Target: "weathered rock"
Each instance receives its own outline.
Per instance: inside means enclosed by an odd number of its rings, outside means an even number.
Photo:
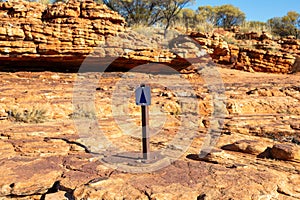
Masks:
[[[292,72],[295,73],[296,73],[300,72],[300,57],[298,56],[297,55],[296,60],[292,68]]]
[[[260,40],[272,40],[272,38],[273,38],[271,34],[268,33],[263,31],[260,37]]]
[[[7,120],[1,120],[0,141],[1,146],[0,161],[0,170],[4,172],[0,176],[0,198],[31,199],[51,198],[64,199],[65,197],[79,199],[141,198],[195,199],[200,198],[213,199],[252,199],[282,198],[284,192],[292,199],[297,199],[299,192],[298,185],[300,164],[296,159],[288,160],[270,159],[272,154],[258,156],[266,148],[278,144],[295,143],[299,134],[299,86],[300,82],[299,75],[291,75],[256,73],[248,73],[229,69],[217,68],[223,80],[227,100],[220,101],[220,105],[216,105],[217,110],[228,111],[221,134],[213,148],[204,158],[200,159],[198,155],[210,125],[211,114],[214,110],[209,91],[203,79],[199,74],[185,74],[179,75],[193,85],[193,90],[188,92],[185,85],[178,85],[178,76],[171,74],[146,74],[130,72],[124,73],[116,72],[101,74],[96,72],[79,74],[50,72],[30,72],[0,73],[1,94],[0,103],[8,115],[15,107],[22,112],[34,105],[38,111],[45,105],[48,112],[45,123],[33,124]],[[196,127],[192,143],[185,153],[170,165],[157,171],[137,174],[125,173],[106,166],[93,154],[88,153],[90,149],[83,141],[84,137],[76,125],[76,117],[82,116],[97,117],[102,130],[110,142],[122,149],[133,151],[140,151],[140,131],[137,136],[124,134],[123,131],[131,130],[131,123],[140,124],[140,109],[131,97],[127,105],[129,109],[123,112],[127,114],[118,113],[118,118],[112,110],[111,95],[134,94],[134,87],[129,87],[129,81],[146,80],[149,76],[154,83],[152,93],[152,104],[150,108],[150,124],[163,124],[161,130],[151,138],[151,149],[154,151],[167,148],[181,126],[180,118],[188,120],[192,127]],[[82,91],[88,91],[88,97],[95,91],[95,106],[96,114],[90,113],[92,110],[73,109],[74,85],[79,80],[96,82],[95,87],[88,88],[82,87]],[[189,104],[192,98],[198,98],[199,112],[196,122],[185,116],[184,110],[190,113],[198,109]],[[115,111],[124,109],[124,98],[116,98]],[[88,127],[90,134],[98,134],[90,123],[83,123],[82,127]],[[220,148],[231,143],[238,151],[228,151]],[[176,85],[177,93],[164,86],[168,84]],[[181,145],[172,145],[174,152]],[[188,127],[184,132],[184,136],[190,133]],[[95,146],[103,143],[95,140]],[[179,142],[188,140],[184,137]],[[162,112],[164,116],[157,115]]]
[[[189,70],[186,60],[179,58],[192,58],[200,52],[190,38],[179,37],[172,43],[174,52],[158,48],[157,41],[164,34],[159,34],[151,39],[129,30],[124,31],[124,21],[120,16],[100,5],[90,2],[75,3],[71,1],[67,4],[59,3],[46,8],[36,3],[18,3],[10,2],[0,3],[0,17],[15,26],[0,26],[1,65],[11,66],[13,61],[26,62],[36,66],[56,63],[61,68],[64,64],[79,63],[98,45],[107,46],[91,53],[96,57],[121,57],[113,62],[114,66],[123,67],[124,63],[130,68],[151,62],[158,62],[183,69],[184,74],[147,74],[131,72],[123,73],[108,73],[88,72],[80,74],[49,72],[30,72],[0,73],[1,94],[0,101],[0,116],[4,116],[1,121],[0,140],[0,199],[113,199],[254,199],[299,199],[299,177],[298,146],[289,144],[298,142],[300,114],[300,105],[299,75],[285,75],[258,73],[250,73],[220,68],[211,68],[221,74],[222,80],[218,86],[224,86],[224,97],[216,104],[212,100],[222,94],[222,88],[212,95],[207,77],[193,69]],[[125,173],[108,167],[99,161],[97,152],[90,153],[92,148],[84,143],[84,139],[95,139],[92,144],[97,147],[107,143],[96,137],[100,132],[104,132],[107,140],[119,149],[140,152],[140,130],[135,137],[131,126],[140,126],[140,109],[131,97],[124,101],[124,94],[134,95],[134,86],[129,86],[130,81],[134,81],[134,85],[147,80],[153,80],[152,101],[150,108],[150,125],[159,127],[157,133],[151,137],[151,151],[159,151],[170,147],[175,153],[185,141],[192,140],[191,144],[180,157],[166,167],[151,173],[140,168],[140,174]],[[244,69],[250,71],[287,72],[293,60],[293,56],[283,53],[278,54],[266,51],[239,47],[223,41],[221,34],[195,34],[210,52],[225,63],[245,64]],[[49,115],[40,115],[46,123],[34,124],[19,122],[17,112],[26,113],[33,107],[39,114],[42,109],[44,105]],[[218,137],[212,149],[207,148],[206,156],[200,159],[198,155],[209,129],[224,121],[224,125],[214,137]],[[85,94],[94,101],[95,112],[74,106],[74,96]],[[178,144],[169,145],[183,125],[182,118],[191,125],[184,129],[184,133]],[[274,139],[278,144],[271,148],[267,159],[257,156],[266,148],[274,144]],[[214,65],[206,56],[197,61],[210,67]],[[96,119],[101,131],[95,131],[91,119]],[[80,117],[89,118],[78,126],[74,125]],[[83,81],[78,94],[74,87],[79,80]],[[163,65],[153,64],[146,69],[161,68]],[[179,84],[178,78],[183,78],[189,84]],[[170,91],[169,83],[177,89],[177,93]],[[14,22],[17,18],[22,27],[18,27]],[[88,132],[83,134],[79,128],[86,128]],[[194,121],[185,113],[191,114],[196,117]],[[86,107],[90,106],[86,99],[82,99]],[[191,100],[197,100],[196,106],[191,104]],[[211,118],[217,118],[216,123],[211,123]],[[274,62],[278,63],[284,68],[276,67]],[[35,8],[41,11],[34,16]],[[234,151],[224,151],[224,144],[227,148]],[[188,138],[192,130],[195,136]],[[97,83],[90,87],[89,81]],[[217,115],[224,112],[227,116]],[[217,76],[212,75],[213,82]]]
[[[242,140],[240,141],[236,141],[235,143],[223,146],[222,149],[227,150],[240,152],[252,154],[257,155],[261,153],[265,150],[267,146],[262,143],[258,141],[250,140]]]
[[[224,36],[228,42],[223,42],[221,36],[212,34],[210,37],[208,34],[198,33],[191,33],[190,36],[194,38],[201,45],[202,45],[216,62],[221,64],[232,65],[236,69],[252,72],[288,73],[296,70],[296,59],[295,55],[299,54],[299,40],[289,38],[281,40],[273,40],[271,35],[265,31],[261,34],[255,32],[248,33],[234,33],[233,36]],[[228,45],[227,43],[232,43]]]
[[[39,58],[42,64],[49,57],[48,61],[58,63],[64,60],[72,63],[70,57],[73,58],[73,63],[80,65],[84,58],[76,61],[76,57],[83,57],[93,52],[93,48],[101,44],[105,44],[105,38],[109,35],[115,35],[119,32],[124,31],[125,20],[119,14],[108,9],[106,6],[97,4],[93,2],[83,2],[69,1],[67,4],[63,3],[57,3],[46,7],[41,4],[33,2],[5,2],[0,4],[0,11],[5,16],[0,25],[0,61],[5,65],[4,59],[8,63],[19,63],[19,66],[29,66],[34,64],[30,60]],[[9,61],[5,59],[6,55],[15,57]],[[34,16],[32,13],[36,13]],[[64,57],[69,59],[63,59]]]
[[[300,150],[299,146],[298,146],[291,144],[277,144],[273,146],[271,150],[271,154],[272,158],[282,160],[300,160]]]
[[[115,12],[110,10],[106,6],[90,1],[68,1],[68,3],[63,3],[59,2],[52,5],[44,6],[38,3],[22,2],[0,3],[1,12],[7,15],[0,24],[0,55],[1,67],[5,70],[10,71],[9,65],[19,66],[19,68],[53,70],[53,66],[61,65],[68,66],[67,68],[54,70],[59,70],[78,71],[82,63],[95,70],[101,66],[110,65],[111,70],[128,70],[138,65],[150,63],[164,63],[179,71],[186,68],[192,64],[185,59],[194,58],[193,62],[202,62],[196,60],[206,54],[201,50],[191,38],[184,38],[178,33],[164,41],[164,33],[158,33],[152,37],[148,35],[144,36],[129,29],[125,29],[125,19]],[[215,54],[223,55],[227,44],[223,43],[217,44],[221,50]],[[40,13],[37,16],[27,15],[31,11]],[[108,63],[108,60],[114,60],[118,58],[118,62]],[[170,47],[162,42],[168,42],[175,47]],[[165,48],[161,48],[164,44]],[[35,62],[31,62],[34,58]],[[13,14],[15,11],[17,15]],[[173,52],[169,49],[172,48]]]
[[[7,107],[5,105],[1,104],[0,105],[0,120],[3,120],[8,118],[8,114],[5,109]]]
[[[72,17],[76,18],[80,16],[80,11],[81,3],[76,1],[74,2],[70,1],[68,4],[58,3],[53,5],[49,5],[45,11],[44,15],[43,16],[44,19],[48,19],[63,18],[67,18]]]
[[[9,159],[1,159],[1,171],[5,172],[7,173],[1,173],[0,178],[0,196],[10,196],[8,195],[25,196],[42,194],[46,193],[49,188],[51,188],[56,181],[62,174],[61,168],[58,163],[61,162],[61,159],[57,157],[51,157],[46,159],[14,157]]]
[[[237,33],[235,34],[235,38],[238,40],[258,40],[260,39],[260,35],[256,32],[248,32],[246,33]]]
[[[119,178],[115,178],[117,179],[105,180],[98,180],[100,181],[94,183],[90,183],[88,187],[84,186],[75,190],[74,195],[77,199],[116,199],[120,198],[137,199],[145,200],[149,198],[144,193],[133,187],[123,179]],[[104,190],[102,189],[107,188]]]

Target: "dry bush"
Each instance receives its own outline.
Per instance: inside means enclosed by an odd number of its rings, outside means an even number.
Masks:
[[[97,118],[95,109],[88,105],[82,104],[84,105],[78,105],[75,109],[74,107],[74,112],[69,115],[70,118],[73,119],[95,119]]]
[[[263,33],[261,32],[266,32],[271,34],[272,32],[271,27],[265,23],[264,22],[252,21],[248,21],[244,22],[240,27],[239,25],[239,31],[243,33],[246,33],[255,32],[259,34]]]
[[[47,121],[48,117],[47,111],[48,110],[43,107],[39,106],[33,106],[33,107],[25,109],[19,108],[15,108],[11,109],[7,112],[10,120],[18,122],[29,123],[42,123],[46,121]]]

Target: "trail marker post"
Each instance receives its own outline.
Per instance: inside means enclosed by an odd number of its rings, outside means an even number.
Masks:
[[[145,85],[146,84],[141,84],[140,87],[137,88],[135,92],[136,100],[136,105],[140,105],[141,106],[142,126],[142,147],[143,159],[149,159],[150,155],[150,147],[149,136],[150,138],[149,129],[149,111],[148,106],[151,105],[151,91],[150,87]]]

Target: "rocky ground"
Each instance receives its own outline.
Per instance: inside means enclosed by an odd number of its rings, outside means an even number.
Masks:
[[[223,68],[217,68],[224,84],[226,98],[223,98],[219,105],[214,105],[212,95],[202,73],[182,75],[170,74],[145,74],[133,72],[123,73],[116,72],[103,74],[97,73],[78,74],[49,72],[19,72],[11,73],[1,72],[1,122],[0,140],[1,148],[0,199],[300,199],[300,146],[300,103],[299,74],[283,75],[244,72]],[[156,152],[171,149],[172,164],[157,169],[150,163],[143,165],[135,164],[136,173],[127,172],[133,167],[127,161],[106,163],[100,150],[94,147],[107,141],[123,151],[139,152],[141,148],[140,131],[140,108],[134,105],[134,88],[140,81],[146,81],[151,85],[153,98],[150,110],[150,126],[156,134],[151,137],[151,149]],[[204,141],[213,124],[214,113],[216,109],[223,110],[224,126],[215,146],[202,159],[198,156]],[[78,107],[76,98],[86,101],[87,93],[92,97],[95,107],[88,105]],[[192,87],[179,86],[172,89],[171,85],[180,84],[182,79]],[[197,101],[198,109],[189,107],[192,102],[191,98]],[[188,113],[193,109],[197,112],[196,121]],[[106,140],[95,137],[101,133],[94,130],[101,130]],[[190,130],[184,126],[185,118],[192,121],[188,126]],[[83,86],[81,93],[73,92],[79,86]],[[179,132],[181,126],[185,127],[183,135]],[[173,140],[178,134],[182,137],[178,140]],[[194,136],[189,136],[189,131],[194,131]],[[90,142],[89,138],[96,138],[95,142]],[[97,85],[89,85],[90,81]],[[184,142],[184,134],[188,143]],[[186,149],[190,141],[191,145]]]
[[[262,199],[300,199],[300,103],[300,85],[299,62],[299,41],[294,38],[276,39],[266,33],[241,33],[234,30],[216,30],[212,33],[201,33],[181,34],[171,30],[165,39],[162,31],[143,28],[137,32],[125,27],[125,20],[116,13],[103,6],[88,0],[82,2],[72,1],[47,6],[33,2],[0,2],[0,86],[0,150],[0,199],[200,199]],[[134,89],[142,83],[150,84],[152,94],[152,103],[150,107],[151,159],[146,161],[141,159],[141,134],[140,107],[135,105]]]

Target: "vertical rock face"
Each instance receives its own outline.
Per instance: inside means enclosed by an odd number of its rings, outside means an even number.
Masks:
[[[160,40],[152,40],[148,37],[125,28],[126,21],[117,13],[112,11],[102,4],[98,4],[91,0],[81,1],[68,1],[68,3],[61,3],[61,2],[46,6],[35,2],[8,2],[0,3],[0,61],[1,63],[0,70],[13,70],[17,67],[24,67],[31,70],[42,70],[50,68],[56,70],[58,67],[63,68],[71,68],[76,72],[87,56],[91,56],[94,60],[89,62],[95,64],[92,66],[99,67],[93,62],[100,58],[103,65],[109,60],[119,58],[113,65],[114,69],[126,67],[130,68],[144,63],[155,62],[170,64],[179,69],[183,69],[190,65],[188,62],[166,49],[159,47]],[[192,50],[184,50],[185,56],[195,54]]]
[[[296,56],[299,55],[300,41],[292,37],[275,41],[268,33],[228,33],[223,32],[210,34],[193,33],[189,36],[196,41],[188,41],[173,47],[171,51],[162,49],[160,45],[161,41],[142,36],[125,28],[126,21],[117,13],[109,9],[104,5],[95,3],[91,0],[87,0],[80,2],[71,0],[66,3],[57,3],[47,6],[36,2],[16,1],[0,3],[0,70],[11,70],[11,66],[30,67],[34,68],[60,66],[79,67],[88,54],[98,58],[121,57],[115,64],[117,68],[149,62],[170,63],[178,69],[183,69],[190,65],[180,58],[191,57],[197,58],[199,53],[198,47],[192,42],[196,42],[204,48],[217,63],[232,65],[236,69],[251,71],[278,73],[286,73],[298,70]]]
[[[300,56],[297,56],[296,60],[293,66],[292,71],[294,73],[300,72]]]
[[[37,61],[47,58],[58,61],[57,58],[71,57],[76,58],[86,55],[93,52],[93,48],[105,42],[105,37],[116,34],[124,31],[125,20],[117,13],[110,10],[104,5],[97,4],[92,1],[78,2],[74,1],[70,1],[66,4],[62,3],[58,3],[46,6],[35,2],[21,2],[8,2],[0,3],[0,15],[1,19],[0,26],[0,58],[3,64],[7,61],[29,61],[33,58]]]

